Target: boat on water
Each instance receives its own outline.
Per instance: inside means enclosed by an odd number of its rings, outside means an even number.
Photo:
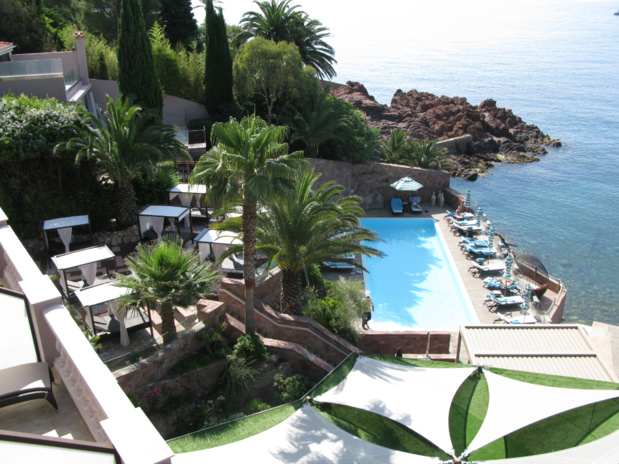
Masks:
[[[619,16],[619,10],[617,10],[614,14],[614,15]]]

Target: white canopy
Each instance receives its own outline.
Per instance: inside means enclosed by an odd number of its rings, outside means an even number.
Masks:
[[[240,238],[240,234],[231,231],[208,229],[204,234],[200,234],[195,240],[199,243],[207,243],[232,244],[242,244],[242,240]]]
[[[61,228],[74,227],[82,225],[89,225],[89,215],[82,215],[80,216],[76,216],[60,218],[53,219],[47,220],[43,222],[42,230],[44,231],[57,229]]]
[[[189,209],[185,207],[172,206],[160,205],[153,205],[146,207],[143,211],[138,214],[141,216],[150,216],[157,217],[172,218],[180,220],[190,213]]]
[[[449,454],[454,453],[449,430],[449,412],[453,398],[464,381],[476,368],[455,368],[449,369],[427,368],[399,365],[383,362],[362,356],[358,358],[353,369],[341,383],[327,392],[315,398],[317,401],[341,404],[367,410],[399,422],[415,431]]]
[[[489,390],[489,402],[486,416],[480,429],[470,444],[466,452],[470,453],[508,434],[534,423],[560,413],[596,402],[619,397],[619,390],[588,390],[551,387],[532,384],[515,380],[484,370]]]
[[[75,294],[83,307],[89,306],[93,306],[111,301],[116,299],[131,292],[131,290],[125,287],[119,287],[114,285],[114,282],[108,282],[106,283],[82,289],[76,291]]]
[[[52,261],[58,270],[64,270],[74,268],[83,265],[97,262],[112,258],[115,254],[105,245],[92,247],[55,256],[51,258]]]
[[[234,443],[210,449],[180,454],[173,457],[172,464],[181,464],[214,462],[227,462],[234,463],[248,461],[260,463],[378,463],[437,464],[438,459],[393,450],[370,443],[352,435],[339,428],[326,419],[309,404],[305,404],[290,417],[279,424],[259,434]]]
[[[206,194],[207,190],[206,185],[202,184],[195,184],[181,183],[167,190],[169,193],[169,198],[172,199],[179,194]]]

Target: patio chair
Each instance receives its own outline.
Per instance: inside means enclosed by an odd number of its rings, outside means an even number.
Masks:
[[[468,245],[476,247],[488,247],[488,240],[486,239],[480,239],[464,237],[461,237],[461,241],[459,245],[461,249],[463,249]]]
[[[409,204],[411,211],[411,213],[415,213],[419,214],[423,212],[423,210],[421,206],[420,207],[421,198],[419,197],[409,197]]]
[[[517,282],[513,282],[506,286],[504,282],[493,277],[488,277],[483,280],[484,284],[483,286],[491,290],[505,290],[512,293],[520,293]]]
[[[512,316],[511,311],[506,313],[497,313],[498,319],[495,320],[494,323],[519,324],[533,324],[537,323],[536,318],[528,313],[524,315]]]
[[[488,258],[494,257],[496,253],[494,250],[487,247],[478,247],[467,245],[463,249],[463,251],[470,259],[474,259],[481,256]]]
[[[10,367],[0,370],[0,407],[6,406],[34,399],[45,398],[58,412],[58,406],[53,394],[52,387],[53,378],[51,372],[47,363],[41,362],[34,362],[23,364]]]
[[[494,312],[500,307],[507,307],[515,305],[520,305],[524,303],[524,299],[519,295],[504,297],[498,297],[492,294],[486,294],[487,301],[484,301],[484,305],[488,308],[490,312]]]
[[[465,226],[457,224],[452,224],[452,230],[455,235],[466,235],[470,237],[477,234],[481,232],[481,227],[476,225]]]
[[[402,200],[399,198],[392,198],[390,202],[390,209],[391,207],[392,214],[403,214],[404,209]]]
[[[468,270],[474,277],[479,277],[483,273],[501,272],[505,270],[505,265],[503,261],[492,261],[494,262],[489,262],[485,264],[475,262]]]

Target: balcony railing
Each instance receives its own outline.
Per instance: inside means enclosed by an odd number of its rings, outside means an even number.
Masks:
[[[23,78],[58,77],[64,76],[61,59],[46,59],[42,60],[12,61],[0,63],[0,79],[9,79],[18,77]]]
[[[80,67],[76,66],[68,72],[64,74],[65,88],[67,90],[68,90],[79,81],[79,68]]]

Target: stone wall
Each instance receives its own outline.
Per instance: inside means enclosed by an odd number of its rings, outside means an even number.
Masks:
[[[436,142],[436,147],[446,148],[449,154],[459,154],[467,152],[467,149],[473,141],[473,137],[470,135],[464,135],[466,136],[457,137],[443,140]]]
[[[134,244],[139,241],[139,237],[137,225],[135,225],[123,230],[113,231],[101,231],[93,233],[93,245],[104,245],[112,246]],[[24,245],[28,251],[34,251],[41,252],[45,251],[45,243],[43,239],[37,239],[25,240]],[[72,236],[71,243],[82,242],[86,242],[90,241],[90,235],[86,234],[77,234]],[[49,232],[49,241],[60,241],[54,231]]]
[[[417,192],[417,196],[421,196],[423,202],[429,202],[433,192],[449,189],[450,183],[450,175],[446,171],[425,169],[400,165],[373,162],[356,164],[320,159],[308,159],[316,171],[323,174],[318,183],[319,185],[331,180],[344,187],[344,193],[359,195],[363,200],[362,206],[365,210],[384,208],[388,206],[389,199],[393,197],[399,197],[405,200],[412,192],[397,192],[389,185],[403,177],[409,177],[425,186]]]

